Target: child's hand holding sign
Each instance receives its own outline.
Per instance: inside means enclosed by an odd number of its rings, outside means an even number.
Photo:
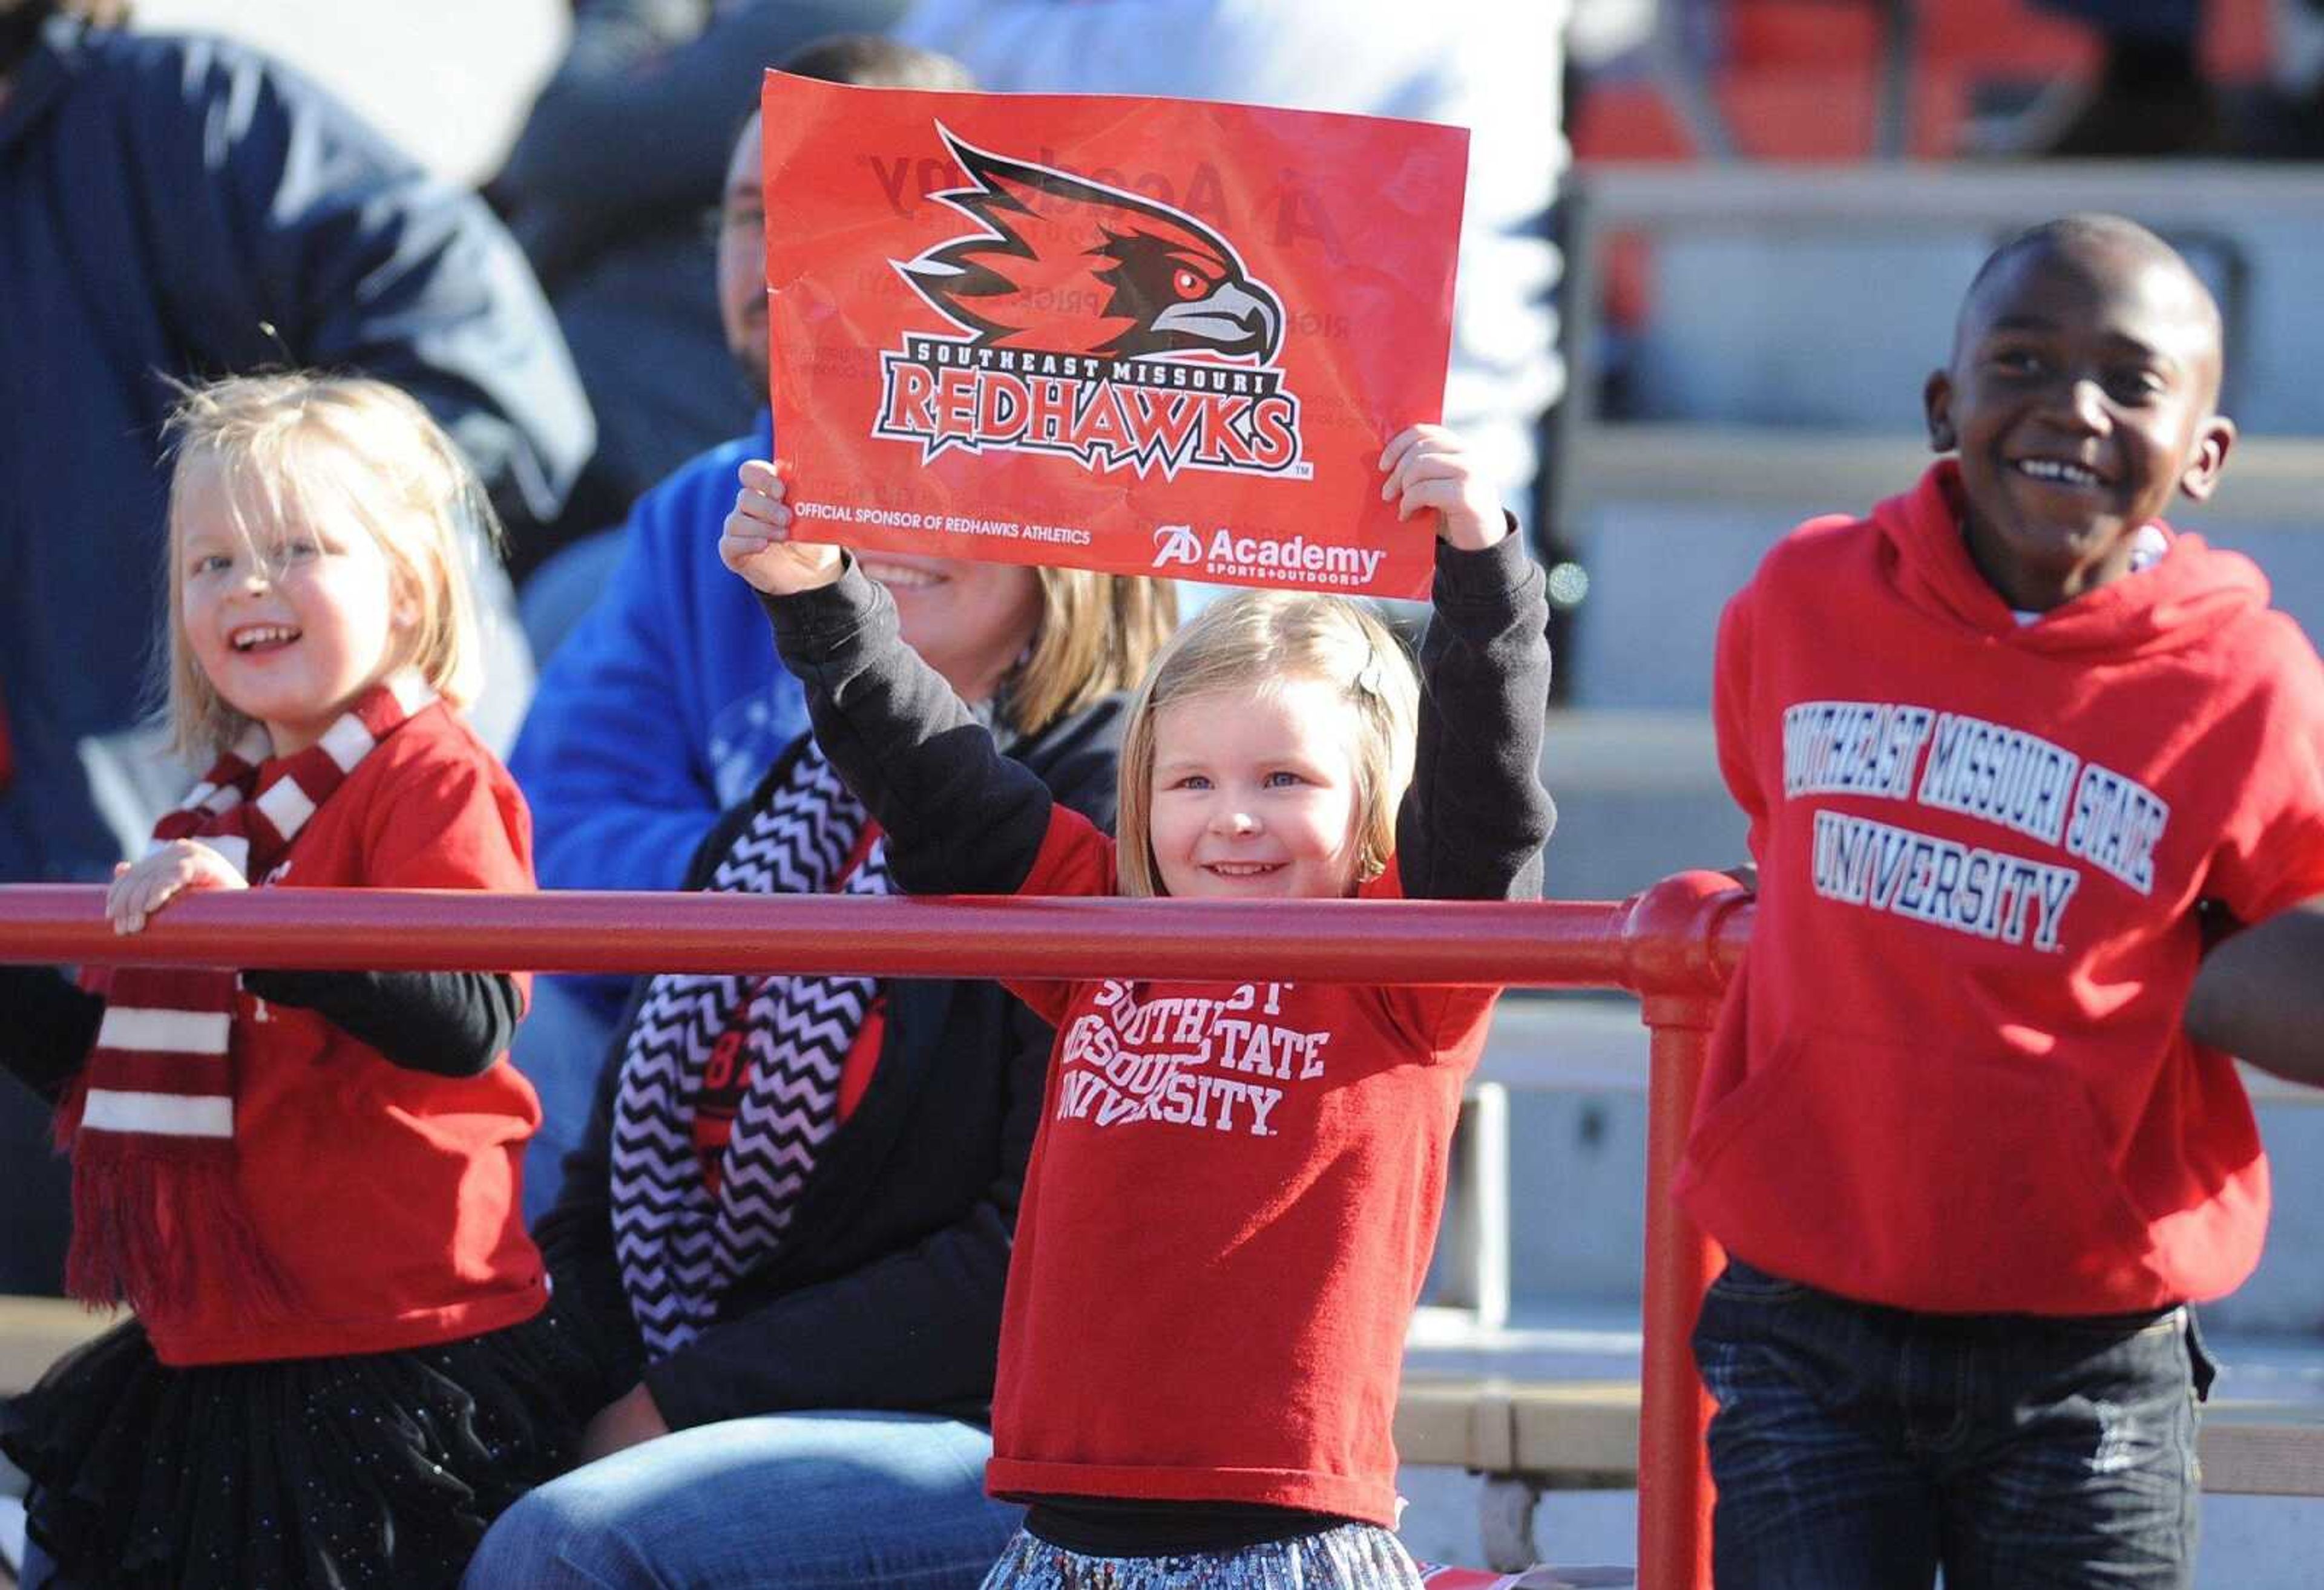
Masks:
[[[1380,491],[1381,499],[1397,502],[1399,519],[1425,510],[1435,512],[1437,536],[1460,551],[1479,551],[1494,546],[1509,533],[1509,524],[1494,489],[1479,476],[1458,436],[1441,425],[1425,424],[1408,427],[1391,440],[1378,464],[1388,474]]]
[[[787,595],[830,584],[839,578],[843,565],[839,547],[826,544],[794,542],[790,538],[793,516],[786,502],[786,486],[775,465],[767,460],[744,461],[738,471],[739,489],[734,509],[725,520],[718,549],[726,567],[757,589],[771,595]]]

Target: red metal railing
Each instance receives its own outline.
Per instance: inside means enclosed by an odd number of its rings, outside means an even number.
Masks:
[[[1702,1439],[1708,1406],[1691,1362],[1687,1338],[1717,1252],[1671,1204],[1667,1190],[1683,1146],[1718,1000],[1748,937],[1748,899],[1722,875],[1692,872],[1667,879],[1624,903],[1299,902],[1283,905],[1166,900],[886,899],[557,892],[526,896],[437,891],[282,889],[188,896],[133,938],[115,937],[101,915],[102,890],[84,886],[0,886],[0,961],[136,962],[327,969],[876,972],[896,976],[1246,979],[1257,971],[1290,980],[1625,989],[1640,997],[1651,1045],[1638,1517],[1640,1590],[1709,1590],[1711,1493]]]

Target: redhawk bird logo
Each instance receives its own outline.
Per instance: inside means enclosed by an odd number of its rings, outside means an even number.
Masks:
[[[939,125],[937,130],[973,186],[934,195],[984,228],[982,234],[946,243],[897,268],[935,309],[973,335],[973,346],[1012,347],[1117,359],[1202,352],[1269,363],[1280,347],[1284,316],[1277,296],[1251,277],[1227,240],[1181,211],[1131,193],[975,148]]]
[[[1137,195],[970,146],[939,124],[936,130],[973,185],[935,196],[980,226],[976,234],[945,240],[896,270],[956,330],[902,332],[899,345],[881,352],[883,389],[872,435],[918,447],[924,461],[953,449],[973,453],[999,450],[1069,458],[1099,473],[1124,469],[1171,477],[1186,469],[1309,479],[1301,435],[1299,399],[1278,365],[1286,317],[1277,296],[1252,278],[1227,240],[1185,214]]]

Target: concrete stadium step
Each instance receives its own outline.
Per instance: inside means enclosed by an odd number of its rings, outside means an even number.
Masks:
[[[1568,303],[1595,305],[1603,239],[1619,237],[1632,258],[1649,239],[1629,299],[1644,308],[1620,328],[1621,387],[1628,411],[1646,418],[1915,431],[1924,376],[1945,354],[1962,289],[1997,241],[2042,218],[2097,209],[2135,216],[2172,239],[2220,297],[2227,323],[2226,409],[2253,432],[2302,436],[2324,432],[2324,393],[2311,378],[2324,335],[2312,299],[2312,261],[2324,232],[2324,193],[2297,164],[2257,161],[2004,161],[1969,162],[1598,164],[1577,170],[1569,205]],[[1616,337],[1580,314],[1572,321],[1580,401],[1589,403],[1600,345]]]
[[[1916,436],[1697,424],[1588,426],[1572,438],[1567,534],[1590,577],[1589,594],[1578,612],[1566,664],[1577,706],[1605,710],[1702,710],[1709,706],[1717,618],[1728,597],[1747,580],[1769,545],[1803,519],[1832,512],[1859,512],[1914,483],[1932,456]],[[2173,523],[2253,556],[2269,574],[2278,604],[2316,638],[2324,636],[2324,517],[2318,514],[2319,485],[2324,483],[2324,438],[2252,437],[2238,442],[2214,500],[2202,505],[2181,502],[2169,510]]]
[[[1558,825],[1545,858],[1545,892],[1560,899],[1621,899],[1672,873],[1692,868],[1729,866],[1745,859],[1745,827],[1718,774],[1711,719],[1701,708],[1567,708],[1553,712],[1545,738],[1542,777],[1558,805]]]
[[[46,1368],[67,1352],[107,1329],[122,1317],[117,1314],[96,1312],[63,1299],[0,1295],[0,1397],[28,1389]]]
[[[1636,1486],[1639,1393],[1637,1381],[1514,1381],[1498,1378],[1413,1376],[1405,1384],[1397,1413],[1397,1446],[1405,1463],[1462,1467],[1481,1474],[1522,1477],[1545,1489],[1611,1489]],[[2221,1400],[2205,1405],[2201,1423],[2202,1488],[2211,1493],[2324,1497],[2324,1404]]]
[[[1526,1307],[1602,1309],[1600,1324],[1610,1329],[1627,1308],[1632,1330],[1641,1276],[1647,1036],[1635,1002],[1618,997],[1513,993],[1503,997],[1478,1073],[1480,1080],[1506,1085],[1508,1277],[1522,1320]],[[2240,1339],[2324,1340],[2324,1093],[2245,1070],[2274,1172],[2274,1209],[2266,1252],[2255,1274],[2232,1296],[2203,1309],[2205,1324]],[[2270,1375],[2295,1375],[2324,1399],[2324,1347],[2314,1361],[2264,1353]],[[1560,895],[1570,892],[1558,878],[1558,841],[1553,841],[1550,867]],[[2292,1393],[2273,1389],[2250,1394],[2272,1398]],[[1448,1230],[1459,1230],[1457,1205]]]
[[[1900,490],[1918,476],[1933,456],[1920,432],[1681,422],[1594,424],[1575,438],[1581,451],[1572,462],[1578,487],[1588,500],[1654,500],[1819,512],[1858,507]],[[2301,522],[2324,529],[2317,513],[2316,487],[2324,475],[2324,437],[2249,435],[2238,438],[2215,498],[2198,510],[2182,504],[2182,515],[2194,528],[2209,520]]]
[[[1414,1376],[1405,1383],[1397,1413],[1396,1439],[1405,1467],[1399,1482],[1407,1492],[1418,1491],[1416,1470],[1461,1470],[1473,1478],[1470,1485],[1431,1494],[1429,1513],[1440,1515],[1458,1507],[1464,1490],[1475,1512],[1475,1545],[1463,1547],[1504,1570],[1531,1562],[1547,1546],[1562,1556],[1570,1544],[1537,1527],[1544,1497],[1636,1491],[1639,1395],[1637,1382],[1541,1382]],[[2324,1408],[2310,1404],[2214,1402],[2204,1410],[2200,1430],[2200,1463],[2207,1511],[2220,1498],[2273,1497],[2310,1508],[2324,1493]],[[1455,1521],[1442,1516],[1416,1516],[1414,1510],[1404,1520],[1407,1538],[1446,1537]]]

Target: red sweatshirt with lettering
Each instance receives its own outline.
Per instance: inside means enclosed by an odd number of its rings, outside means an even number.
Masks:
[[[1845,1296],[1923,1311],[2080,1315],[2151,1309],[2231,1291],[2256,1264],[2268,1212],[2269,1174],[2246,1095],[2227,1057],[2191,1043],[2180,1024],[2203,946],[2203,907],[2250,924],[2324,891],[2324,667],[2250,561],[2177,533],[2153,565],[2024,623],[1973,566],[1960,527],[1957,469],[1947,460],[1864,520],[1811,520],[1777,545],[1723,614],[1714,707],[1722,773],[1748,817],[1761,883],[1753,944],[1722,1012],[1676,1192],[1709,1233],[1754,1265]]]
[[[987,1486],[996,1494],[1252,1502],[1395,1525],[1393,1420],[1406,1328],[1427,1267],[1442,1207],[1446,1154],[1463,1084],[1482,1049],[1496,988],[1389,988],[1262,980],[1231,984],[1127,981],[1009,985],[1058,1031],[1040,1132],[1032,1149],[1004,1307]],[[1113,844],[1078,814],[1058,805],[1025,895],[1110,894],[1114,885]],[[1364,888],[1366,897],[1397,897],[1394,871]]]

